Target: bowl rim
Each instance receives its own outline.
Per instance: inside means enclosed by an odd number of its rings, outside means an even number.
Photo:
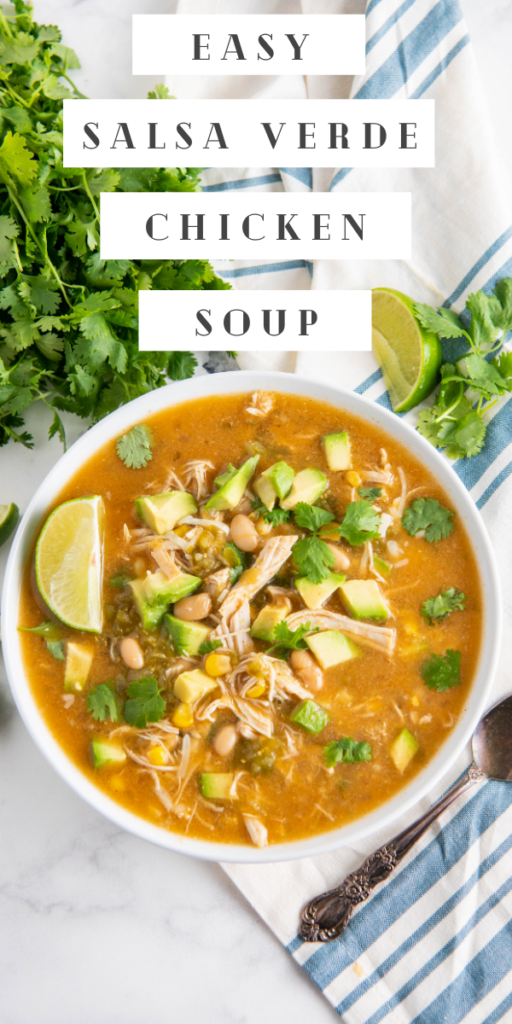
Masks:
[[[216,862],[267,863],[296,859],[328,852],[349,845],[353,845],[382,828],[388,827],[402,814],[410,810],[440,782],[468,743],[487,704],[499,657],[502,628],[502,602],[496,559],[486,527],[467,489],[443,456],[397,415],[356,392],[294,374],[264,370],[237,370],[171,383],[138,398],[110,414],[82,435],[59,459],[36,490],[22,518],[9,553],[2,594],[2,644],[8,680],[17,708],[32,738],[52,767],[87,803],[125,831],[173,851]],[[463,520],[478,566],[483,598],[483,630],[477,670],[465,707],[457,725],[431,761],[403,789],[368,814],[334,830],[305,839],[276,843],[264,848],[198,840],[169,831],[142,818],[118,804],[90,781],[63,751],[37,707],[23,668],[17,623],[20,586],[26,559],[45,512],[67,481],[103,444],[147,417],[168,407],[203,397],[250,392],[257,390],[294,394],[330,403],[380,426],[425,463],[438,478]]]

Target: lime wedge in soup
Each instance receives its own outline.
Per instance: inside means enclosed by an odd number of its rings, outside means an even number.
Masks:
[[[102,566],[104,523],[104,505],[100,496],[70,500],[56,508],[45,523],[36,546],[35,563],[36,580],[40,594],[53,614],[65,624],[75,629],[99,633],[102,628]]]
[[[5,505],[0,505],[0,546],[6,541],[14,530],[17,524],[19,516],[19,511],[18,506],[13,503]]]
[[[435,389],[442,360],[442,349],[437,335],[424,329],[418,322],[414,314],[413,300],[401,292],[383,288],[372,290],[372,344],[374,354],[381,368],[390,396],[392,406],[395,412],[404,412],[416,406]]]

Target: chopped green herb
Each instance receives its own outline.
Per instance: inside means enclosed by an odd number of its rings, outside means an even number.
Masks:
[[[454,525],[452,521],[454,513],[441,505],[435,498],[417,498],[409,508],[404,511],[401,521],[404,528],[412,537],[420,531],[425,531],[425,540],[431,543],[435,543],[442,539],[446,539],[453,531]]]
[[[265,522],[275,527],[287,523],[291,515],[291,510],[286,510],[279,507],[269,510],[266,507],[259,498],[256,498],[251,501],[251,506],[254,512],[255,511],[263,518]]]
[[[368,541],[379,537],[379,529],[381,522],[381,517],[369,500],[364,498],[347,504],[344,520],[339,528],[340,535],[353,546],[358,546]]]
[[[103,682],[88,693],[87,704],[87,710],[92,715],[95,720],[103,722],[108,719],[113,722],[119,722],[120,718],[119,701],[114,688],[114,684],[109,682]]]
[[[369,488],[358,488],[357,491],[361,498],[365,498],[372,502],[379,498],[382,494],[382,487],[371,487]]]
[[[65,651],[63,641],[47,640],[46,645],[48,650],[56,660],[61,661],[65,661]]]
[[[125,569],[120,569],[116,574],[109,579],[110,585],[119,588],[124,588],[128,583],[134,579],[134,575]]]
[[[152,458],[152,434],[149,428],[143,424],[138,424],[126,434],[121,436],[116,443],[116,452],[127,468],[144,468]]]
[[[151,677],[145,677],[131,683],[127,690],[129,698],[125,703],[123,713],[127,723],[138,728],[145,728],[148,722],[158,721],[163,717],[166,707],[165,701],[160,695],[161,691],[156,680]]]
[[[427,599],[423,604],[421,608],[421,613],[425,618],[429,619],[431,624],[444,621],[454,610],[464,610],[465,606],[465,594],[453,587],[442,591],[435,597]]]
[[[337,741],[330,742],[325,746],[323,755],[325,763],[328,767],[332,767],[339,763],[352,763],[364,761],[370,761],[372,758],[372,747],[367,741],[357,742],[352,739],[347,737]]]
[[[293,560],[301,577],[307,577],[311,583],[318,584],[329,575],[329,571],[334,567],[336,559],[328,545],[314,533],[311,537],[303,538],[295,543],[292,548],[292,554]]]
[[[461,655],[459,651],[448,649],[444,655],[438,655],[432,654],[424,661],[420,667],[420,671],[423,679],[428,688],[442,693],[452,687],[460,684],[460,671]]]
[[[61,635],[61,629],[57,624],[49,620],[42,621],[42,623],[35,627],[24,627],[20,626],[17,628],[21,631],[30,632],[44,637],[47,639],[54,640],[59,639]]]
[[[272,646],[265,651],[269,655],[272,651],[276,651],[279,657],[286,657],[286,651],[299,650],[307,650],[307,645],[305,642],[304,637],[310,633],[318,631],[318,627],[312,628],[309,621],[300,625],[292,632],[285,620],[276,624],[273,631],[272,638],[274,642]]]
[[[298,526],[309,530],[315,532],[325,525],[332,522],[335,518],[334,514],[324,509],[317,506],[308,504],[305,502],[298,502],[294,509],[294,519]]]
[[[201,644],[198,650],[198,654],[202,655],[206,655],[214,651],[223,646],[222,641],[218,640],[214,640],[212,641],[206,641]]]

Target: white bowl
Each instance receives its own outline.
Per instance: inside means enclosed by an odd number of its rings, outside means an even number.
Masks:
[[[209,860],[262,863],[310,856],[356,842],[392,821],[417,803],[446,773],[469,740],[486,706],[499,655],[501,634],[501,599],[494,554],[483,522],[470,496],[452,469],[431,445],[397,416],[357,394],[285,373],[240,371],[196,378],[171,384],[135,400],[107,417],[82,436],[53,468],[35,494],[16,533],[8,560],[2,596],[2,644],[9,681],[16,704],[31,735],[47,759],[67,783],[91,805],[119,826],[136,835],[166,848]],[[152,414],[183,401],[215,394],[239,393],[258,389],[297,394],[323,400],[372,422],[409,448],[437,478],[465,526],[477,559],[483,593],[483,639],[475,678],[464,711],[455,728],[437,754],[419,774],[393,798],[365,816],[341,828],[304,840],[282,843],[265,848],[208,842],[178,835],[148,822],[120,806],[94,785],[71,761],[57,743],[39,711],[29,686],[21,655],[20,635],[17,629],[19,597],[24,567],[44,515],[70,477],[106,442]]]

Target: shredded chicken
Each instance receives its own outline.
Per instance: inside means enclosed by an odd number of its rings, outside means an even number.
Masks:
[[[169,491],[173,488],[180,490],[185,490],[185,488],[179,477],[177,475],[175,471],[171,469],[168,473],[167,479],[161,493],[165,493]]]
[[[203,589],[213,597],[218,598],[229,585],[230,572],[229,568],[224,568],[206,577],[203,582]]]
[[[253,393],[251,400],[251,404],[246,408],[245,412],[256,418],[265,417],[271,410],[274,403],[274,398],[269,394],[259,391]]]
[[[340,629],[344,632],[352,634],[367,642],[371,645],[390,653],[394,650],[396,639],[396,629],[384,627],[358,621],[337,613],[325,610],[319,611],[309,611],[305,609],[290,615],[286,620],[290,629],[294,629],[301,624],[309,621],[312,627],[317,626],[321,629]]]
[[[390,471],[368,470],[360,470],[359,473],[361,479],[364,483],[390,485],[393,483],[394,477]]]
[[[180,568],[176,565],[175,556],[171,554],[164,542],[159,544],[155,541],[150,548],[151,557],[154,559],[158,566],[166,575],[171,580],[180,575]]]
[[[200,501],[207,495],[209,490],[208,483],[208,471],[215,468],[211,462],[200,460],[193,460],[185,465],[184,470],[184,478],[187,486],[194,490],[196,499]]]
[[[270,538],[266,543],[253,566],[246,570],[224,600],[221,606],[222,617],[229,620],[239,609],[244,602],[252,600],[256,593],[270,581],[290,556],[291,550],[298,538],[295,534]]]
[[[180,524],[199,526],[204,528],[208,527],[212,527],[221,531],[229,535],[229,526],[220,519],[215,520],[209,519],[196,518],[192,516],[185,516],[180,522]]]
[[[398,466],[398,473],[400,477],[401,485],[401,494],[399,502],[397,506],[397,515],[400,520],[404,512],[407,496],[407,488],[405,475],[402,468]]]
[[[244,814],[243,817],[247,831],[252,841],[257,847],[262,848],[268,845],[268,832],[266,828],[254,815]]]
[[[245,601],[236,613],[231,617],[230,626],[234,633],[234,643],[236,652],[241,656],[246,654],[254,649],[254,643],[250,635],[251,619],[249,602]]]

